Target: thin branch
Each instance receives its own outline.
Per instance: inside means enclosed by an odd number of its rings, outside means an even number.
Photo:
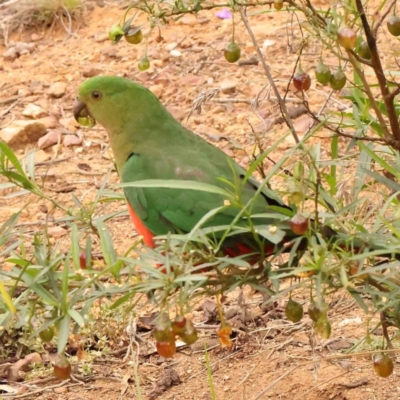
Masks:
[[[244,7],[240,7],[240,14],[243,22],[252,40],[254,46],[256,50],[258,57],[270,84],[273,89],[279,103],[280,108],[285,121],[289,128],[296,143],[300,143],[300,140],[297,134],[287,109],[285,103],[282,98],[271,74],[269,66],[266,63],[259,47],[256,39],[247,19]]]
[[[349,60],[359,76],[363,84],[364,88],[372,107],[374,110],[381,126],[383,134],[387,138],[393,137],[392,136],[388,129],[384,118],[378,106],[372,93],[369,85],[362,70],[359,67],[352,54],[348,51]],[[386,88],[386,81],[385,86]],[[379,60],[379,55],[378,58]]]
[[[372,32],[373,36],[375,37],[377,36],[377,32],[379,28],[387,16],[390,12],[394,5],[396,4],[397,0],[392,0],[391,3],[389,3],[388,9],[381,15],[374,28]]]
[[[383,332],[383,335],[387,343],[387,348],[390,349],[394,349],[394,347],[390,339],[387,328],[388,326],[386,318],[386,315],[384,311],[383,310],[380,314],[380,318]]]
[[[383,70],[376,43],[376,39],[371,29],[366,16],[362,2],[362,0],[356,0],[357,7],[363,26],[371,53],[371,63],[378,81],[383,98],[387,111],[392,133],[396,140],[400,142],[400,126],[397,117],[394,105],[393,98],[391,98],[391,94],[387,85],[387,81]],[[399,145],[394,148],[398,149]]]

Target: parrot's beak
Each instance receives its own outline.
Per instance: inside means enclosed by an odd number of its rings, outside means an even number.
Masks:
[[[73,111],[74,117],[79,124],[89,127],[93,127],[94,126],[96,122],[92,116],[91,116],[86,104],[81,101],[77,98],[74,102],[73,107]]]

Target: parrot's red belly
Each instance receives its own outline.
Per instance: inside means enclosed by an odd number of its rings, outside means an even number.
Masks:
[[[132,220],[138,234],[142,236],[144,242],[148,247],[153,248],[155,247],[154,239],[153,239],[155,235],[145,226],[141,220],[136,214],[130,204],[128,202],[128,210],[130,214]]]

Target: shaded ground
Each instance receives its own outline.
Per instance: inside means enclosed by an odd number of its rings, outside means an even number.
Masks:
[[[79,128],[72,119],[72,103],[84,74],[119,74],[141,82],[155,92],[179,120],[185,121],[197,96],[203,90],[222,89],[213,99],[205,103],[200,113],[195,112],[185,125],[222,148],[246,167],[250,158],[241,150],[237,150],[224,136],[234,140],[251,155],[256,141],[248,122],[253,126],[263,148],[267,148],[285,132],[284,126],[273,122],[280,112],[272,97],[264,96],[270,89],[259,65],[242,66],[226,64],[222,51],[231,35],[231,21],[217,19],[212,12],[202,13],[199,17],[187,16],[163,29],[164,42],[157,43],[154,34],[149,43],[150,70],[141,73],[136,68],[145,46],[131,46],[124,42],[112,47],[107,39],[107,31],[120,17],[122,10],[107,4],[105,8],[97,7],[85,16],[79,29],[66,41],[64,29],[25,31],[9,39],[35,44],[33,51],[12,61],[3,61],[0,70],[0,105],[4,111],[11,107],[0,123],[2,127],[22,117],[21,113],[28,103],[38,105],[56,120],[52,129],[82,139],[82,144],[68,147],[56,144],[39,152],[37,174],[42,177],[46,191],[67,207],[72,206],[71,192],[85,203],[93,200],[100,183],[112,166],[106,135],[101,126],[91,130]],[[258,306],[262,297],[246,290],[246,304],[251,315],[247,333],[239,333],[233,351],[216,348],[210,352],[216,399],[336,399],[373,400],[399,399],[400,387],[395,383],[396,374],[385,381],[375,375],[369,357],[324,360],[352,346],[364,334],[363,315],[347,297],[332,299],[331,308],[332,336],[328,343],[310,342],[311,321],[306,317],[302,323],[293,325],[282,319],[282,307],[276,311],[262,311]],[[139,376],[143,392],[159,399],[211,399],[203,349],[199,346],[191,355],[187,348],[170,362],[163,362],[156,354],[140,358]],[[106,399],[133,398],[136,394],[133,367],[119,356],[103,356],[91,365],[96,379],[87,383],[48,389],[35,395],[41,399]],[[280,88],[285,89],[295,63],[299,32],[295,30],[287,37],[287,13],[267,13],[251,17],[252,26]],[[0,200],[2,222],[30,200],[19,222],[26,224],[26,234],[30,235],[43,228],[45,202],[24,196]],[[127,215],[109,222],[116,248],[122,251],[130,246],[136,236]],[[255,49],[239,23],[237,35],[244,59],[255,57]],[[308,93],[310,104],[316,106],[325,100],[328,90],[314,85]],[[310,47],[303,54],[303,69],[312,68],[319,50]],[[68,228],[64,225],[55,223],[64,230],[53,234],[53,240],[68,246]],[[250,112],[250,102],[259,92],[264,100],[258,110],[258,116]],[[277,161],[281,153],[291,148],[295,142],[289,137],[271,157]],[[297,130],[305,132],[311,122],[307,116],[302,115],[296,119]],[[62,97],[56,98],[49,93],[55,82],[64,82]],[[124,204],[115,202],[105,208],[102,213],[125,209]],[[300,101],[292,90],[289,94],[289,107],[296,107]],[[204,310],[194,311],[195,322],[204,322]],[[17,154],[22,155],[36,143],[22,145]],[[237,292],[226,303],[227,307],[237,305]],[[215,330],[200,329],[204,337],[210,338]],[[319,139],[323,149],[329,149],[329,139]],[[273,383],[277,383],[261,397],[256,396]],[[114,170],[110,176],[110,184],[118,181]],[[335,59],[326,59],[327,65],[335,65]],[[332,107],[344,105],[340,100]],[[304,301],[308,303],[308,294],[304,294]],[[322,158],[329,155],[322,149]],[[275,181],[275,187],[280,187],[281,182]],[[55,212],[55,220],[62,215]],[[54,380],[45,385],[58,384]]]

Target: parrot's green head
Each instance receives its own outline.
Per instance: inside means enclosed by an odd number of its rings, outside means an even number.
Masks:
[[[164,108],[154,94],[146,88],[136,83],[124,78],[113,76],[92,77],[80,85],[78,97],[74,104],[74,115],[76,120],[83,125],[93,126],[96,121],[105,127],[109,135],[116,134],[125,124],[126,120],[133,121],[139,124],[143,120],[150,116],[164,111]]]

